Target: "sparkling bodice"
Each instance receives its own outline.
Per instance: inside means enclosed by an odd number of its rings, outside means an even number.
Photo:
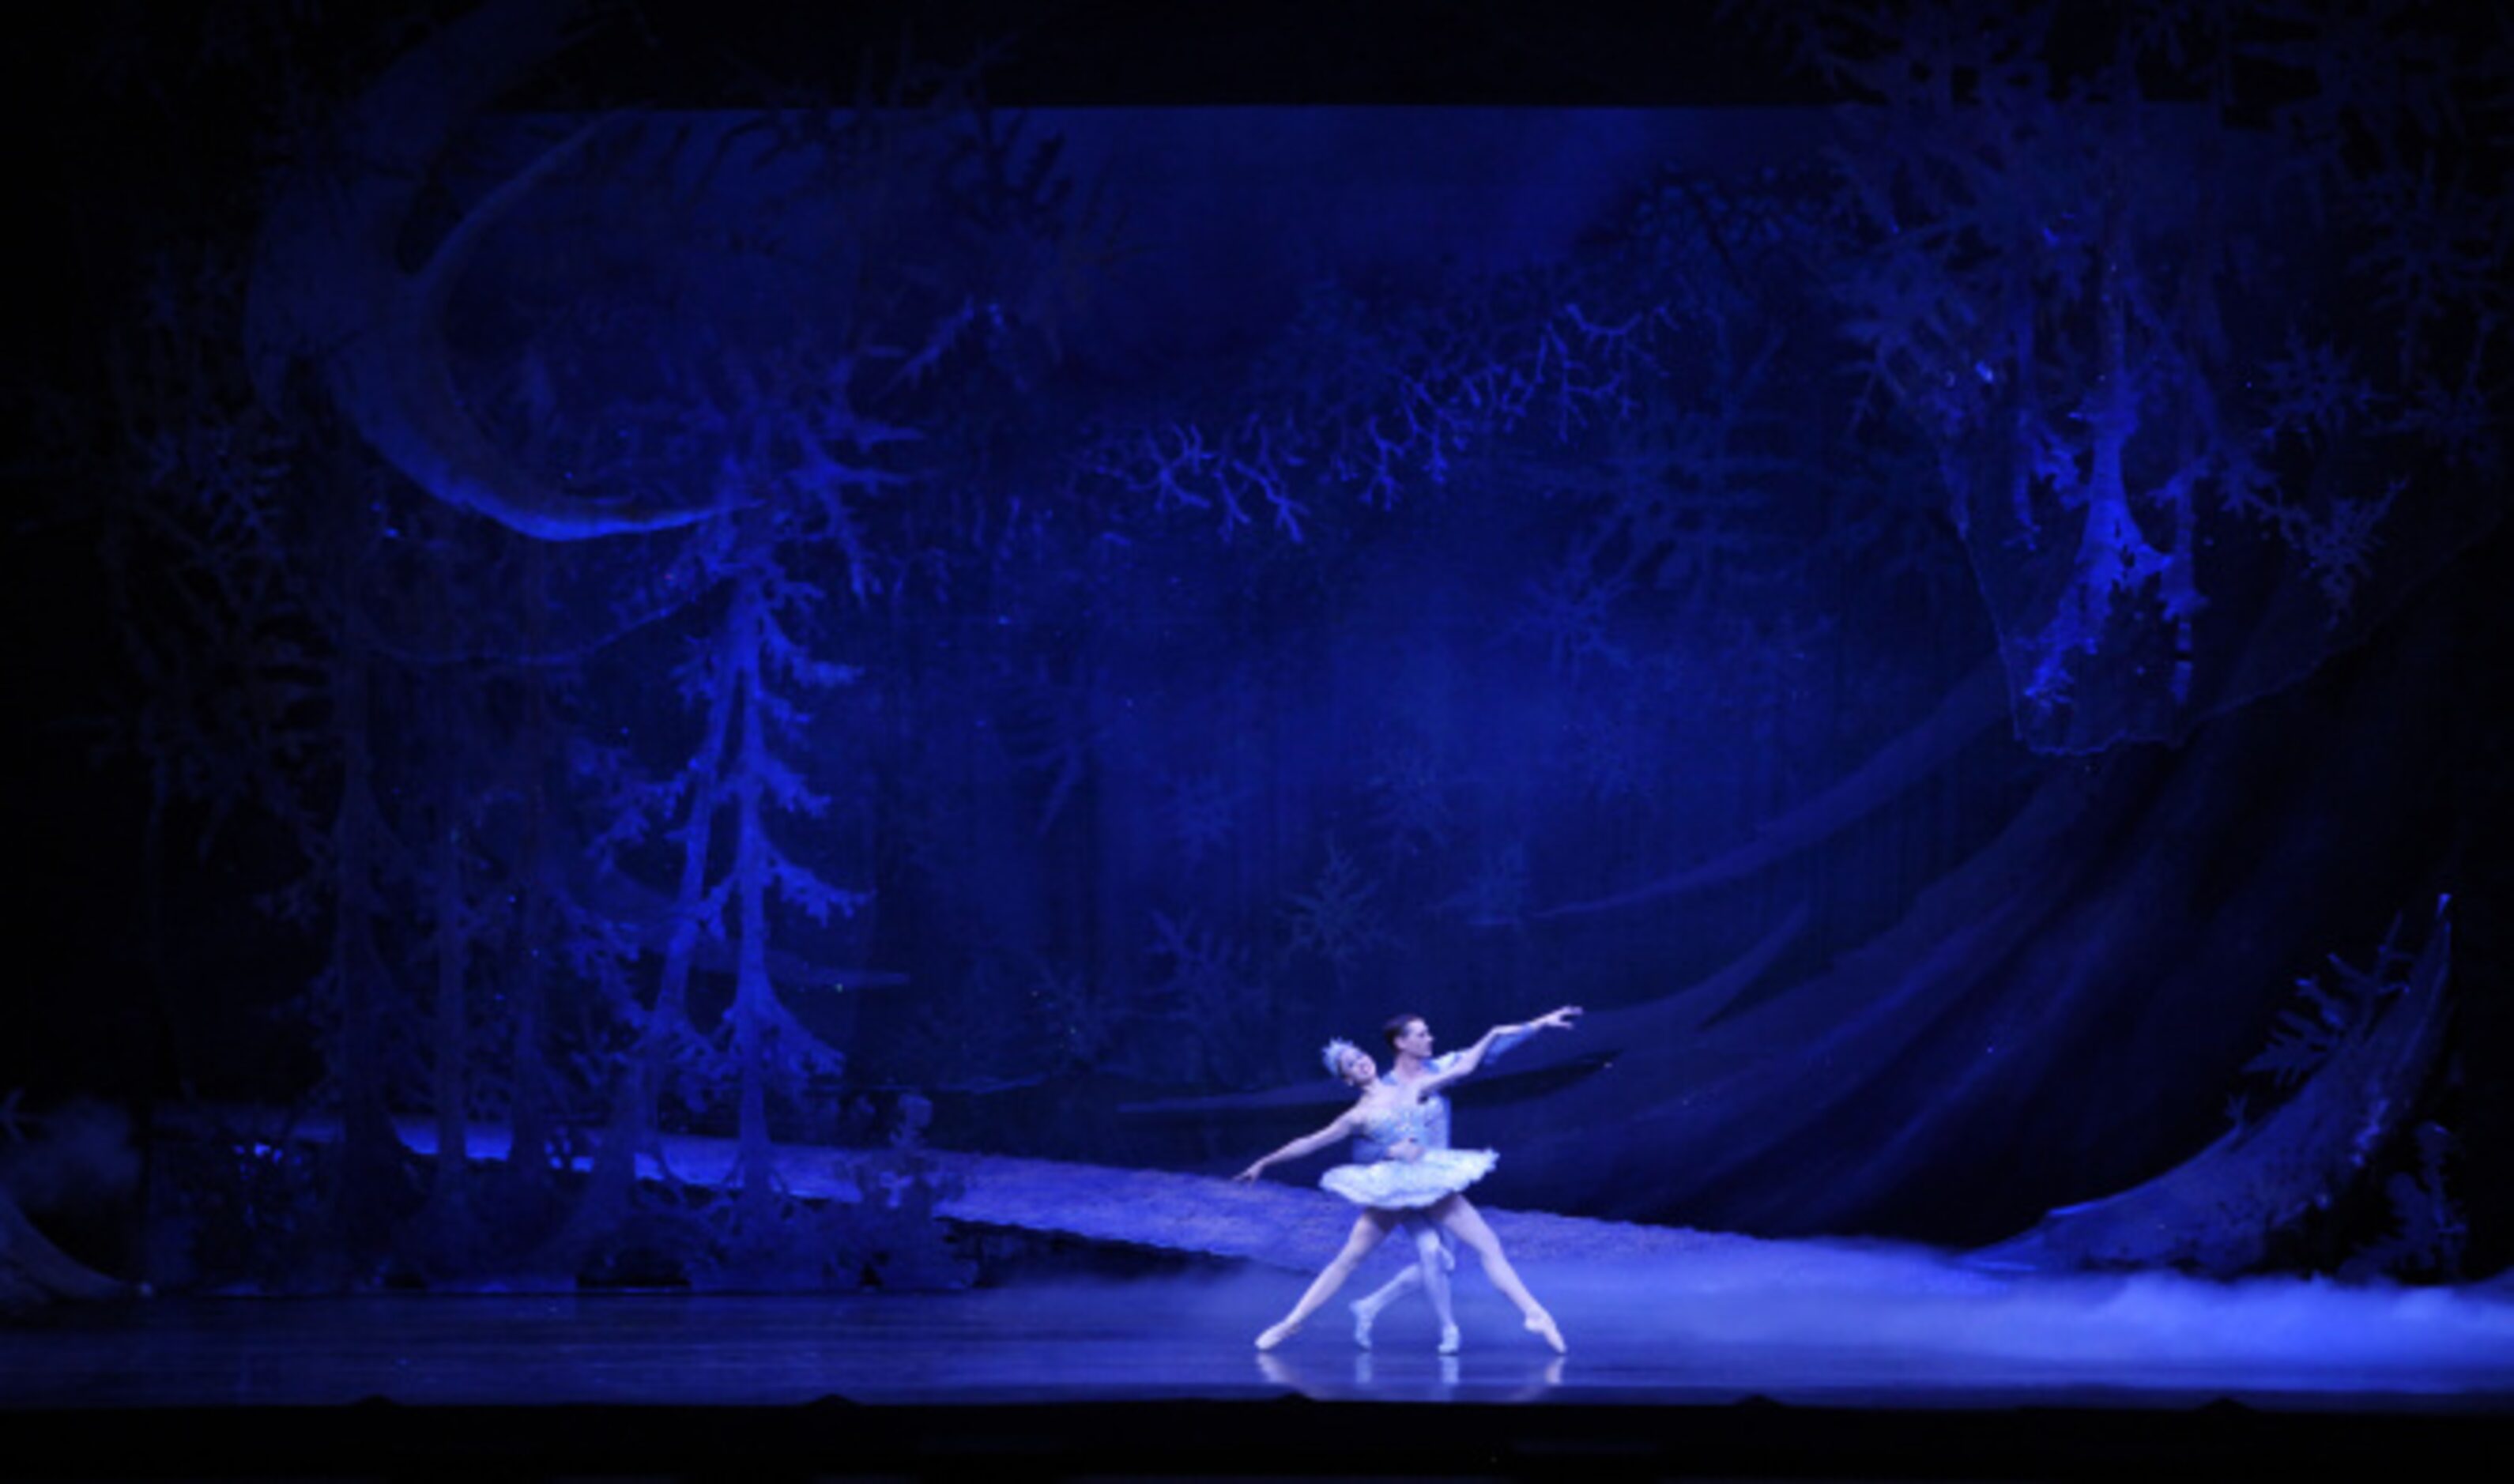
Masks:
[[[1409,1140],[1433,1148],[1447,1146],[1447,1110],[1445,1099],[1437,1093],[1422,1101],[1400,1097],[1362,1122],[1359,1143],[1376,1147],[1370,1158],[1387,1158],[1392,1147]]]
[[[1401,1105],[1402,1112],[1366,1125],[1352,1146],[1352,1159],[1358,1164],[1389,1159],[1394,1145],[1410,1138],[1432,1150],[1451,1147],[1450,1109],[1445,1095],[1435,1092],[1417,1102]],[[1536,1033],[1521,1027],[1496,1036],[1484,1053],[1483,1065],[1488,1065],[1504,1053]],[[1461,1053],[1452,1052],[1434,1058],[1426,1064],[1435,1075],[1451,1070]],[[1394,1131],[1391,1137],[1382,1138],[1379,1125],[1383,1120]],[[1397,1086],[1392,1075],[1382,1074],[1383,1085]]]

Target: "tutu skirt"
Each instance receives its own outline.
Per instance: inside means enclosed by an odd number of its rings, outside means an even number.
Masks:
[[[1367,1164],[1337,1166],[1320,1177],[1320,1186],[1359,1206],[1383,1209],[1420,1210],[1480,1181],[1493,1169],[1499,1156],[1492,1150],[1432,1149],[1413,1162],[1392,1159]]]

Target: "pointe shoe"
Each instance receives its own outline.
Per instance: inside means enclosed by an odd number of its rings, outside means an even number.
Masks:
[[[1359,1348],[1366,1351],[1372,1349],[1372,1328],[1376,1315],[1364,1301],[1357,1301],[1349,1305],[1354,1317],[1354,1341]]]
[[[1525,1319],[1524,1328],[1541,1338],[1559,1354],[1567,1352],[1567,1346],[1556,1323],[1550,1314],[1539,1314]]]
[[[1461,1348],[1461,1337],[1456,1325],[1444,1325],[1442,1329],[1437,1352],[1441,1355],[1456,1355]]]
[[[1276,1348],[1299,1330],[1299,1322],[1286,1320],[1270,1327],[1256,1339],[1255,1347],[1260,1351],[1270,1351]]]

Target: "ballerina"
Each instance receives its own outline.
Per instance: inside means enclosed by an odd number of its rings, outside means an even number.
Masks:
[[[1370,1349],[1375,1319],[1384,1308],[1415,1288],[1422,1288],[1433,1305],[1439,1327],[1439,1353],[1455,1354],[1460,1347],[1445,1270],[1454,1267],[1453,1244],[1436,1225],[1410,1214],[1400,1225],[1415,1245],[1417,1257],[1378,1290],[1353,1302],[1354,1337],[1358,1347]],[[1463,1052],[1434,1056],[1434,1036],[1423,1016],[1407,1013],[1391,1018],[1381,1028],[1395,1064],[1382,1073],[1382,1080],[1405,1089],[1453,1066]],[[1496,1026],[1485,1040],[1484,1065],[1545,1029],[1568,1029],[1583,1010],[1565,1005],[1520,1024]],[[1437,1090],[1422,1098],[1424,1112],[1416,1138],[1428,1149],[1449,1148],[1451,1122],[1446,1099]],[[1355,1142],[1354,1163],[1366,1163],[1391,1157],[1391,1149],[1364,1137]]]
[[[1557,1324],[1516,1274],[1491,1228],[1461,1192],[1490,1172],[1499,1158],[1494,1151],[1426,1147],[1427,1100],[1479,1066],[1500,1030],[1496,1027],[1442,1069],[1404,1087],[1379,1081],[1376,1064],[1368,1055],[1343,1039],[1330,1041],[1321,1055],[1329,1072],[1358,1091],[1357,1103],[1326,1128],[1292,1142],[1252,1163],[1235,1179],[1252,1183],[1272,1164],[1310,1153],[1345,1138],[1361,1136],[1389,1148],[1391,1157],[1368,1164],[1337,1166],[1322,1177],[1319,1184],[1361,1208],[1343,1247],[1315,1279],[1287,1316],[1258,1336],[1256,1348],[1272,1351],[1337,1292],[1363,1259],[1408,1217],[1425,1218],[1476,1253],[1487,1277],[1521,1311],[1524,1326],[1560,1353],[1567,1348]]]

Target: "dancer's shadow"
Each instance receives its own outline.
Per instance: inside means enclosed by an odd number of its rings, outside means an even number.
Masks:
[[[1255,1360],[1267,1381],[1292,1388],[1315,1400],[1526,1402],[1540,1400],[1561,1384],[1566,1356],[1422,1355],[1355,1350],[1346,1361],[1319,1355],[1291,1356],[1278,1351],[1260,1352]]]

